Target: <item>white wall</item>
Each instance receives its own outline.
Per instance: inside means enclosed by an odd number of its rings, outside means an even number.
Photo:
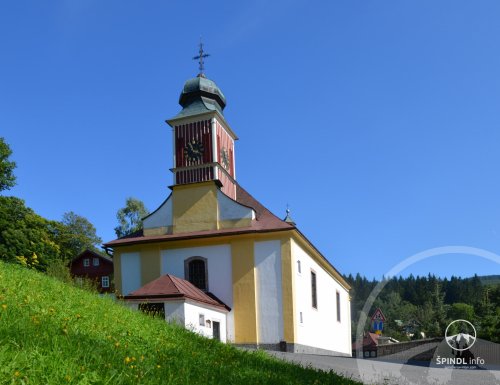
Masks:
[[[140,255],[137,251],[133,253],[124,253],[120,255],[121,272],[122,286],[121,291],[123,295],[127,295],[133,291],[138,290],[141,286],[141,264]]]
[[[143,220],[143,226],[145,229],[156,228],[161,227],[172,226],[173,219],[172,210],[172,197],[170,196],[167,200],[163,202],[161,206],[153,213]]]
[[[185,325],[185,321],[184,300],[180,301],[170,301],[164,302],[165,312],[165,319],[170,322],[175,322],[184,326]]]
[[[186,279],[184,269],[184,261],[189,258],[195,256],[199,256],[207,259],[208,277],[208,291],[215,295],[229,307],[233,309],[232,271],[231,246],[227,245],[218,245],[212,246],[162,250],[161,253],[161,274],[171,274]],[[233,310],[227,316],[228,323],[227,332],[227,337],[229,341],[234,341],[234,333]]]
[[[281,273],[281,242],[278,240],[275,241],[254,242],[254,253],[256,272],[257,308],[259,323],[259,329],[258,342],[263,344],[272,343],[279,343],[283,338],[282,286]]]
[[[255,214],[254,210],[248,207],[242,205],[229,198],[225,194],[218,190],[217,196],[218,202],[219,216],[219,220],[235,220],[244,218],[251,219],[255,219]]]
[[[302,248],[292,241],[292,256],[295,278],[295,302],[297,329],[296,343],[300,344],[347,354],[351,355],[351,334],[350,305],[348,292],[328,273],[313,260]],[[312,308],[311,270],[315,270],[317,286],[317,309]],[[340,292],[341,312],[341,322],[337,322],[336,305],[336,291]],[[301,264],[301,273],[298,272],[297,262],[299,259]],[[300,323],[300,313],[302,311],[303,323]]]
[[[222,342],[226,342],[227,329],[226,320],[226,314],[222,311],[218,311],[209,307],[205,307],[198,303],[194,303],[184,302],[185,320],[185,324],[186,328],[209,338],[213,338],[213,321],[220,322],[220,337]],[[199,323],[199,315],[203,313],[205,320],[205,326],[201,326]],[[211,320],[212,327],[206,327],[206,321]]]

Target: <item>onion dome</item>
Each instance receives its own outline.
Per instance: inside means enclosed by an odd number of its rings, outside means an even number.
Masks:
[[[179,98],[179,104],[183,107],[182,111],[174,118],[196,115],[211,111],[216,111],[223,115],[223,110],[226,105],[226,98],[215,82],[205,77],[204,74],[199,74],[197,77],[187,80],[184,85],[183,89]]]

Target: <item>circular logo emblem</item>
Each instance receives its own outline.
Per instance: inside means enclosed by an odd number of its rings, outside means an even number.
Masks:
[[[473,325],[468,320],[459,319],[451,322],[447,327],[445,333],[445,339],[448,346],[454,350],[459,351],[464,351],[470,349],[474,344],[476,340],[476,330]]]

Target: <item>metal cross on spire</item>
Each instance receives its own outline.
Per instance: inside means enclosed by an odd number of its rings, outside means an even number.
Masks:
[[[202,40],[200,38],[199,49],[199,53],[197,56],[193,57],[193,60],[198,60],[199,62],[199,72],[198,76],[204,77],[204,61],[203,59],[211,55],[209,54],[204,53]]]

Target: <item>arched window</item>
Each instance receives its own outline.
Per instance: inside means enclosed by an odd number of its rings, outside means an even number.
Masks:
[[[208,291],[208,281],[207,266],[207,262],[206,258],[198,257],[191,257],[185,261],[185,278],[195,286],[201,290]]]

